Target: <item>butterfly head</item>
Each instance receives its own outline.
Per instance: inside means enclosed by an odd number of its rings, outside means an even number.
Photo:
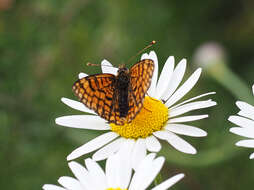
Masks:
[[[123,64],[119,65],[119,69],[118,69],[117,73],[118,77],[120,75],[128,75],[129,73],[129,69],[124,65],[126,64]]]

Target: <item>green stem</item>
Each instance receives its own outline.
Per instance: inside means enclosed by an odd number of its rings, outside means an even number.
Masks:
[[[217,62],[219,63],[216,63],[212,66],[207,69],[208,73],[216,80],[227,89],[238,99],[244,101],[245,101],[251,104],[254,104],[254,99],[253,95],[251,91],[251,85],[249,86],[246,85],[245,82],[228,68],[227,65],[222,62],[221,63]]]
[[[155,186],[159,185],[162,181],[162,177],[160,172],[156,177],[154,181],[154,186]]]

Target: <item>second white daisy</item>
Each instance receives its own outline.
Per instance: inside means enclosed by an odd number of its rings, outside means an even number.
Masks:
[[[85,159],[85,163],[86,167],[84,167],[78,163],[73,161],[69,163],[69,166],[76,178],[71,177],[67,176],[60,177],[58,181],[63,187],[51,184],[45,184],[43,187],[44,190],[104,190],[144,190],[148,188],[162,168],[165,159],[162,157],[155,158],[154,152],[146,156],[141,162],[137,169],[132,176],[132,168],[129,160],[127,155],[122,153],[118,153],[114,155],[109,157],[106,162],[105,173],[98,163],[93,160],[89,158]],[[160,184],[152,188],[151,190],[166,190],[172,186],[184,177],[184,174],[180,173],[166,180]]]
[[[239,126],[240,127],[234,127],[230,128],[230,132],[248,138],[247,140],[241,140],[236,143],[236,146],[251,148],[254,148],[254,106],[251,105],[245,102],[239,101],[237,101],[236,103],[237,107],[241,110],[238,113],[238,115],[234,115],[229,117],[228,120],[235,124]],[[254,153],[252,153],[249,158],[252,159],[254,159]],[[253,95],[254,93],[254,84],[252,87]]]

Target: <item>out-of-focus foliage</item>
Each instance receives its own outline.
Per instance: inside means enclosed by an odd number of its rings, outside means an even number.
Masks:
[[[91,131],[64,128],[55,124],[54,119],[58,116],[77,113],[60,102],[61,96],[74,98],[71,89],[72,84],[77,78],[77,74],[82,71],[91,74],[100,72],[99,68],[85,66],[86,62],[98,63],[105,58],[116,65],[126,61],[152,40],[157,40],[158,44],[154,48],[158,56],[161,70],[166,58],[170,55],[174,55],[177,61],[183,58],[188,58],[188,76],[197,67],[192,60],[194,51],[203,43],[209,41],[216,41],[226,49],[228,66],[243,79],[250,89],[254,81],[253,75],[254,71],[254,4],[252,0],[237,1],[218,0],[176,1],[151,1],[143,0],[137,1],[89,0],[59,1],[51,0],[0,0],[0,175],[0,184],[2,189],[9,190],[29,190],[40,189],[44,183],[55,183],[58,177],[64,175],[71,175],[67,165],[66,157],[73,149],[99,134]],[[235,147],[234,144],[238,138],[228,132],[229,127],[233,125],[226,120],[228,116],[238,111],[234,103],[236,99],[216,81],[203,73],[201,80],[188,97],[209,91],[217,91],[217,95],[213,97],[218,103],[217,107],[205,111],[211,115],[207,120],[192,123],[208,132],[208,137],[200,139],[187,138],[198,150],[198,154],[193,156],[177,152],[168,146],[164,146],[162,154],[167,154],[168,161],[162,172],[164,179],[178,172],[184,172],[187,176],[172,189],[206,190],[243,189],[252,189],[254,176],[254,162],[248,159],[249,150]]]

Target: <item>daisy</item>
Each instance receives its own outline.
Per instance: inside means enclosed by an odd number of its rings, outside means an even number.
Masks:
[[[63,176],[58,179],[60,186],[49,184],[45,184],[43,187],[44,190],[88,190],[92,189],[97,190],[146,190],[153,181],[161,169],[163,165],[165,159],[162,157],[155,158],[155,153],[151,153],[144,158],[141,162],[137,169],[133,174],[131,166],[130,161],[127,156],[121,156],[117,152],[117,154],[111,156],[107,159],[105,169],[105,173],[97,162],[89,158],[85,160],[85,167],[78,163],[74,161],[69,162],[69,167],[73,173],[76,178],[71,177],[67,176]],[[151,190],[166,190],[172,186],[184,177],[184,174],[180,173],[166,180],[157,186],[152,188]]]
[[[250,139],[245,140],[241,140],[236,143],[236,146],[251,148],[254,148],[254,106],[251,105],[245,102],[239,101],[236,102],[237,107],[241,110],[238,113],[238,115],[234,115],[229,117],[228,120],[235,124],[239,126],[240,127],[234,127],[230,128],[230,132],[231,132],[238,135],[249,138]],[[252,159],[254,159],[254,153],[252,153],[249,158]],[[254,93],[254,84],[252,87],[253,95]]]
[[[140,112],[131,123],[120,126],[113,124],[109,124],[103,119],[98,116],[83,104],[79,102],[65,98],[61,99],[63,103],[77,110],[92,114],[93,115],[73,115],[60,117],[56,119],[56,123],[62,126],[95,130],[107,130],[109,131],[97,137],[73,151],[67,158],[67,160],[72,160],[90,152],[97,150],[93,155],[93,160],[102,160],[113,154],[121,149],[124,142],[128,140],[129,145],[132,149],[131,159],[133,168],[145,157],[147,151],[152,152],[157,152],[161,150],[161,145],[158,139],[164,140],[176,149],[182,152],[190,154],[196,154],[196,149],[190,144],[177,135],[185,135],[195,137],[202,137],[208,134],[203,130],[183,123],[202,119],[209,117],[206,114],[202,115],[180,116],[191,111],[210,107],[217,104],[210,99],[201,101],[193,101],[208,95],[215,94],[215,92],[206,93],[192,98],[179,103],[179,100],[190,91],[197,82],[201,73],[201,68],[198,68],[181,86],[180,84],[183,78],[186,68],[186,59],[181,60],[175,68],[174,57],[170,56],[166,62],[158,81],[158,61],[155,53],[153,50],[148,54],[143,54],[141,59],[153,59],[155,67],[152,79],[151,85],[148,91],[148,96],[145,97],[143,107]],[[105,59],[102,63],[102,72],[116,74],[118,68],[108,67],[112,65]],[[88,75],[82,73],[78,76],[81,78]]]

